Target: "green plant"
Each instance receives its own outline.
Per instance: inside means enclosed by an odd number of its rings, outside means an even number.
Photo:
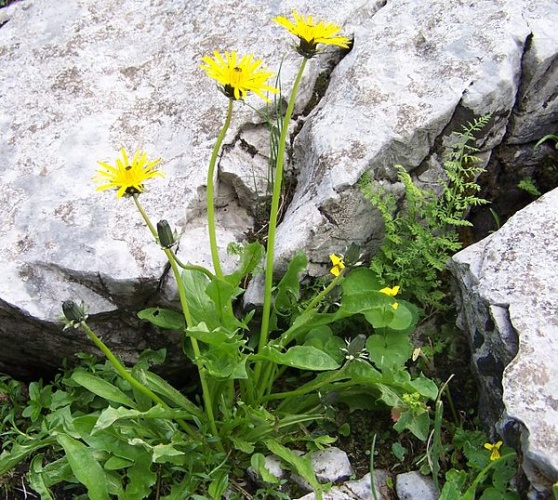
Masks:
[[[440,500],[451,500],[457,498],[465,500],[473,500],[477,498],[483,500],[519,500],[519,496],[512,485],[512,481],[517,473],[516,453],[510,448],[503,446],[500,453],[501,441],[493,445],[486,442],[486,437],[482,432],[457,429],[453,439],[454,453],[461,454],[466,458],[466,467],[452,468],[445,473],[445,483],[441,491]]]
[[[418,301],[426,309],[441,309],[448,289],[441,284],[440,275],[445,271],[447,260],[461,248],[458,229],[472,224],[464,219],[469,209],[488,202],[476,196],[481,187],[474,181],[484,169],[479,166],[478,149],[474,144],[475,138],[474,134],[482,130],[490,120],[490,114],[477,119],[463,127],[463,131],[452,134],[450,146],[446,150],[443,164],[445,177],[440,179],[441,195],[427,189],[417,187],[404,167],[396,165],[397,176],[404,188],[403,205],[399,208],[396,196],[380,189],[369,175],[364,175],[360,181],[361,190],[378,210],[384,222],[385,237],[379,251],[373,258],[370,266],[376,277],[386,283],[399,283],[404,294]]]
[[[0,458],[0,475],[24,460],[30,460],[29,482],[45,498],[52,498],[51,488],[60,482],[81,483],[91,499],[124,498],[146,498],[154,489],[161,498],[220,498],[230,487],[242,493],[236,478],[242,478],[249,463],[271,487],[275,482],[262,464],[264,453],[273,453],[311,485],[319,499],[326,486],[318,484],[309,458],[297,452],[327,446],[335,439],[326,435],[312,435],[310,425],[328,418],[329,397],[347,405],[386,405],[397,410],[396,430],[407,429],[421,439],[427,439],[430,422],[427,401],[437,396],[436,384],[421,374],[413,378],[405,366],[413,350],[409,339],[418,319],[418,311],[411,303],[395,298],[400,287],[385,287],[370,269],[359,267],[350,250],[345,257],[331,254],[333,278],[313,296],[302,299],[299,276],[307,267],[306,255],[295,255],[279,282],[273,280],[274,249],[288,130],[297,92],[308,59],[317,53],[317,42],[348,48],[349,40],[336,34],[340,28],[322,21],[318,24],[295,13],[295,24],[281,16],[275,20],[300,38],[297,50],[303,57],[280,129],[273,175],[273,187],[266,249],[258,242],[233,247],[240,260],[234,273],[224,274],[218,250],[214,206],[214,173],[221,146],[233,114],[235,102],[252,91],[267,101],[264,91],[277,92],[265,83],[270,76],[251,55],[240,58],[233,52],[203,58],[203,68],[218,84],[228,100],[225,122],[219,134],[209,162],[207,189],[208,225],[213,270],[180,261],[175,254],[176,234],[165,219],[154,225],[139,200],[145,183],[163,174],[158,169],[159,159],[151,160],[140,150],[130,157],[124,148],[114,164],[102,162],[96,180],[102,183],[98,190],[115,189],[118,197],[131,198],[151,234],[167,257],[178,291],[180,310],[152,307],[138,313],[140,318],[182,335],[184,353],[197,370],[200,391],[189,399],[148,368],[162,360],[162,353],[146,353],[134,367],[126,367],[90,327],[86,307],[69,300],[62,304],[67,326],[82,330],[109,361],[100,366],[92,362],[69,372],[53,385],[31,384],[29,404],[23,413],[28,420],[26,429],[8,442]],[[235,307],[246,283],[260,267],[265,254],[265,283],[260,323],[253,321],[254,312],[244,313]],[[333,333],[334,326],[357,317],[367,327],[346,341]],[[339,294],[334,304],[326,302],[330,292]]]
[[[529,194],[534,197],[537,197],[541,195],[541,193],[535,184],[535,183],[532,178],[528,177],[528,178],[521,179],[519,183],[518,184],[518,188],[523,190]]]
[[[535,144],[535,148],[540,146],[542,144],[548,140],[553,140],[555,143],[555,149],[558,149],[558,135],[552,134],[548,134],[542,138]]]

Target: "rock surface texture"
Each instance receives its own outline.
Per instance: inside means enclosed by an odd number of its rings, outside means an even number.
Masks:
[[[481,408],[486,421],[497,423],[501,435],[514,442],[514,429],[518,429],[523,455],[523,465],[531,484],[543,492],[558,480],[558,399],[556,392],[558,377],[558,267],[558,189],[554,189],[516,214],[496,233],[458,253],[452,260],[451,269],[457,278],[461,300],[461,324],[470,334],[475,366],[483,385]]]
[[[330,251],[341,252],[352,240],[374,249],[381,237],[381,221],[354,185],[365,171],[383,183],[394,182],[393,164],[402,164],[426,184],[437,179],[445,138],[473,116],[492,112],[494,119],[479,143],[487,159],[497,147],[511,160],[558,124],[558,104],[555,98],[558,45],[558,15],[555,0],[490,0],[482,2],[416,0],[353,2],[346,0],[299,0],[258,2],[247,0],[189,2],[86,0],[53,4],[50,0],[20,0],[4,11],[0,35],[0,210],[2,214],[0,301],[0,370],[17,375],[34,375],[34,371],[59,366],[63,357],[91,349],[83,334],[61,330],[60,305],[67,298],[88,303],[92,325],[126,359],[132,360],[142,348],[176,344],[178,339],[135,321],[136,311],[173,293],[166,283],[164,255],[149,236],[129,199],[116,200],[113,193],[96,193],[91,178],[98,160],[113,161],[120,147],[139,148],[164,159],[165,178],[154,181],[142,199],[153,220],[167,219],[182,233],[179,255],[183,260],[208,266],[204,201],[206,167],[214,140],[225,116],[226,100],[199,68],[200,58],[214,50],[252,52],[276,72],[281,65],[282,91],[287,96],[299,62],[287,34],[269,20],[294,8],[343,25],[345,33],[354,37],[354,48],[343,58],[330,50],[311,61],[301,89],[290,166],[296,185],[279,229],[277,253],[278,269],[301,248],[308,253],[313,274],[322,273]],[[251,230],[268,165],[266,127],[251,107],[238,105],[226,142],[228,146],[219,173],[219,242],[223,251],[229,242],[241,240]],[[314,83],[329,81],[329,86],[312,111],[304,110],[314,95]],[[170,354],[169,366],[181,366],[182,356]]]

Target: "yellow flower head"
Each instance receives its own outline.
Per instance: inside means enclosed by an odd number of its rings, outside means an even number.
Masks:
[[[343,261],[343,258],[338,256],[334,254],[332,254],[329,256],[333,266],[330,271],[335,277],[339,276],[340,272],[345,268],[345,265]]]
[[[346,37],[337,35],[341,27],[333,23],[327,23],[323,20],[316,23],[311,15],[305,17],[299,14],[294,9],[293,14],[294,22],[282,16],[275,17],[274,21],[285,28],[292,34],[299,38],[299,45],[296,50],[304,57],[308,59],[317,54],[317,44],[321,44],[338,46],[347,49],[350,47],[350,40]]]
[[[390,287],[386,287],[380,290],[379,291],[379,292],[392,297],[395,297],[399,291],[400,287],[399,286],[395,286],[391,288]],[[398,309],[399,305],[396,301],[394,303],[390,305],[396,310]]]
[[[162,161],[159,159],[148,161],[146,153],[139,150],[135,152],[131,162],[126,151],[123,147],[120,152],[122,157],[116,159],[116,165],[111,165],[104,162],[97,162],[104,168],[97,170],[97,175],[93,178],[94,182],[104,183],[97,188],[98,191],[110,189],[116,189],[118,198],[127,195],[139,194],[144,191],[144,182],[154,177],[163,177],[163,173],[155,168]]]
[[[253,92],[265,101],[270,102],[264,93],[264,91],[275,93],[279,92],[276,88],[266,85],[267,80],[274,74],[261,68],[262,60],[254,60],[252,54],[245,55],[239,60],[236,52],[225,52],[224,57],[218,52],[214,50],[214,57],[206,56],[202,58],[203,63],[200,67],[205,70],[208,76],[222,85],[221,89],[224,94],[231,99],[238,100],[244,99],[249,92]]]
[[[491,451],[490,460],[493,461],[498,459],[502,456],[501,455],[499,450],[503,443],[502,441],[499,441],[494,444],[488,443],[484,443],[484,447],[490,451]]]

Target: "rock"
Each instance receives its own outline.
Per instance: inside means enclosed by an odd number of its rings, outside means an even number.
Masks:
[[[519,428],[524,469],[532,485],[543,492],[558,480],[558,442],[552,437],[558,435],[558,410],[554,380],[558,380],[558,308],[556,302],[558,288],[558,189],[555,189],[517,213],[497,232],[454,256],[450,266],[459,286],[460,325],[469,335],[473,351],[473,360],[481,382],[480,414],[484,421],[496,426],[503,438],[514,439],[510,434],[514,428]]]
[[[345,482],[339,486],[335,486],[323,494],[323,500],[373,500],[374,498],[371,488],[371,475],[369,472],[359,480],[353,480]],[[374,474],[374,482],[376,489],[377,498],[380,500],[388,500],[393,498],[389,491],[387,484],[387,473],[382,470],[376,470]],[[309,493],[298,500],[315,500],[315,493]]]
[[[345,480],[353,474],[353,470],[347,455],[345,452],[335,447],[324,449],[312,453],[311,457],[313,468],[317,478],[320,483],[336,483]],[[304,479],[294,473],[291,478],[303,488],[307,490],[311,490],[310,486]]]
[[[407,473],[397,475],[395,483],[396,483],[396,490],[399,500],[437,500],[438,494],[431,478],[427,477],[416,471],[412,471]]]
[[[90,180],[98,160],[113,161],[121,146],[146,150],[152,157],[162,157],[166,178],[154,181],[141,199],[155,221],[165,218],[181,233],[180,259],[209,266],[204,200],[207,165],[213,143],[224,119],[226,100],[198,67],[202,56],[217,50],[251,50],[276,72],[281,64],[282,93],[287,98],[300,58],[287,48],[293,40],[269,19],[295,8],[344,25],[344,32],[355,37],[354,49],[340,62],[339,52],[330,50],[311,61],[302,84],[293,125],[291,171],[298,181],[278,231],[277,270],[300,249],[309,253],[310,275],[325,273],[329,253],[340,252],[353,240],[373,252],[382,238],[381,218],[360,195],[356,183],[365,171],[389,184],[393,181],[392,164],[401,163],[420,179],[435,179],[445,138],[475,114],[493,113],[494,121],[479,142],[487,158],[498,144],[507,145],[504,134],[509,128],[514,147],[525,147],[544,128],[557,123],[553,83],[556,69],[556,9],[553,0],[493,0],[482,2],[415,1],[351,3],[342,0],[262,2],[208,0],[197,6],[155,1],[139,6],[135,0],[54,4],[48,0],[27,0],[10,5],[6,23],[0,29],[0,89],[3,113],[0,117],[0,210],[4,215],[0,259],[4,275],[0,285],[0,341],[11,346],[0,353],[0,370],[21,375],[59,366],[63,357],[91,347],[79,332],[60,333],[60,304],[67,299],[87,301],[93,325],[125,359],[132,361],[144,345],[177,346],[178,338],[138,324],[133,315],[144,306],[175,298],[172,285],[167,285],[164,256],[150,238],[129,199],[115,200],[113,193],[96,193]],[[264,118],[250,107],[238,105],[225,141],[228,147],[218,179],[218,241],[224,259],[227,243],[242,240],[253,228],[254,206],[258,206],[269,153],[262,135]],[[316,107],[306,116],[317,78],[330,84]],[[169,367],[182,367],[180,349],[170,349]],[[247,101],[261,111],[261,103],[251,98]],[[235,259],[226,259],[225,269],[234,267]]]
[[[92,349],[85,336],[74,330],[61,334],[61,302],[68,299],[88,303],[91,323],[117,353],[132,362],[139,350],[151,345],[170,347],[168,366],[184,366],[178,336],[160,333],[134,319],[136,311],[174,295],[172,283],[160,294],[160,284],[173,280],[165,280],[165,258],[144,227],[130,199],[115,200],[114,193],[96,193],[91,178],[100,160],[113,162],[120,147],[145,149],[151,157],[162,157],[166,178],[155,181],[141,199],[154,222],[165,217],[181,234],[180,259],[210,266],[205,217],[206,166],[217,134],[224,120],[227,101],[199,67],[202,56],[216,51],[251,49],[274,72],[281,65],[283,91],[288,92],[300,59],[287,48],[290,36],[270,21],[276,15],[286,13],[273,2],[260,5],[240,0],[224,5],[220,0],[210,0],[197,7],[159,2],[138,5],[134,0],[97,2],[91,0],[54,7],[48,0],[27,0],[10,5],[0,32],[0,90],[3,110],[0,120],[0,209],[3,216],[0,256],[4,277],[0,283],[0,340],[5,347],[0,354],[0,370],[19,376],[37,376],[36,372],[61,365],[61,358]],[[226,270],[235,265],[235,259],[226,259],[226,245],[244,238],[254,224],[244,207],[252,201],[236,202],[239,186],[225,175],[218,187],[218,239]],[[226,142],[234,145],[240,128],[250,138],[250,127],[257,128],[262,121],[256,111],[238,104]],[[320,58],[310,64],[302,86],[300,105],[304,107],[310,97]],[[335,2],[323,3],[315,14],[334,9]],[[250,97],[247,102],[260,110],[261,104]],[[268,43],[282,35],[283,43]]]

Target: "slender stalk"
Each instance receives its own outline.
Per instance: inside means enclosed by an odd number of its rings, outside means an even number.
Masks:
[[[304,57],[295,80],[283,122],[278,147],[271,207],[268,234],[264,294],[264,300],[262,316],[262,321],[258,346],[258,353],[266,346],[268,340],[272,298],[274,251],[279,205],[281,195],[285,152],[287,136],[290,122],[294,108],[296,96],[298,91],[307,60]],[[263,388],[267,386],[265,383],[259,384],[259,380],[262,372],[262,362],[258,361],[255,368],[255,376],[256,384]]]
[[[213,149],[208,169],[207,186],[207,206],[208,226],[211,254],[214,271],[218,278],[223,278],[217,243],[215,219],[214,188],[215,169],[218,156],[221,150],[221,146],[225,137],[227,131],[231,122],[234,101],[231,97],[229,101],[226,118]]]
[[[212,433],[216,436],[218,436],[217,428],[214,415],[212,398],[210,388],[205,376],[205,369],[203,365],[201,353],[197,339],[190,337],[192,348],[194,353],[195,363],[197,367],[201,384],[205,410],[209,421]],[[186,328],[193,326],[193,322],[188,303],[184,286],[178,265],[175,256],[171,249],[163,248],[174,275],[178,290],[181,305],[186,324]],[[142,206],[137,195],[134,195],[134,201],[139,211],[155,239],[158,240],[157,231]],[[218,441],[218,446],[222,449],[222,444]]]
[[[123,378],[132,386],[156,403],[166,409],[171,409],[162,399],[132,376],[124,366],[101,340],[90,328],[83,320],[80,325],[92,341],[103,353],[111,363],[119,374]],[[192,438],[197,439],[198,437],[193,429],[184,421],[177,418],[177,422],[184,431]]]
[[[302,314],[306,314],[318,304],[324,297],[328,295],[331,290],[342,280],[346,267],[340,271],[339,275],[334,278],[323,291],[319,293],[310,303],[306,308]]]
[[[273,400],[292,398],[300,396],[317,390],[324,386],[345,378],[344,372],[348,366],[347,362],[342,368],[337,371],[332,372],[330,376],[324,378],[316,382],[311,382],[298,389],[279,393],[268,394],[260,399],[261,403]]]

